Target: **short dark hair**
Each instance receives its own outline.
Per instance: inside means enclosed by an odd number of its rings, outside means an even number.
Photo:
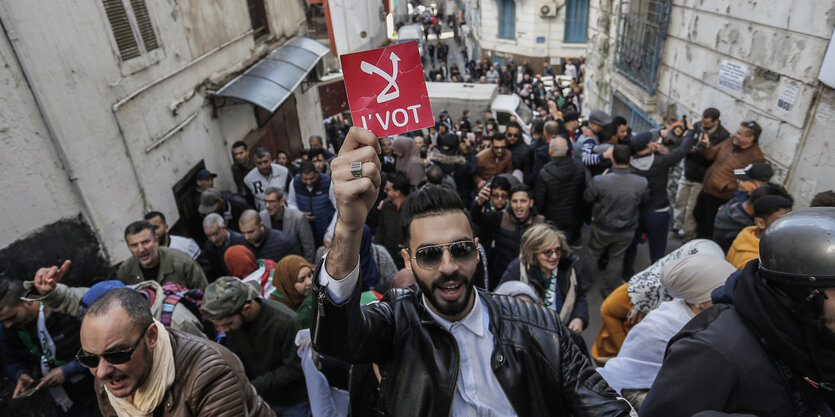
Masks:
[[[242,147],[246,150],[248,147],[245,142],[241,141],[237,141],[232,144],[231,149]]]
[[[491,141],[491,142],[498,141],[506,141],[507,139],[504,134],[497,132],[495,132],[493,136],[492,134]]]
[[[158,217],[161,219],[163,224],[166,224],[167,222],[165,217],[164,214],[158,211],[150,211],[144,215],[144,220],[150,221],[151,220]]]
[[[327,158],[327,151],[322,147],[314,147],[309,149],[309,158],[312,159],[316,156],[318,155],[322,155],[326,160]]]
[[[518,122],[514,121],[509,121],[506,125],[506,129],[509,128],[516,128],[520,130],[521,132],[521,126]]]
[[[613,159],[616,164],[620,165],[629,164],[632,153],[631,148],[629,145],[621,144],[615,144],[612,152]]]
[[[120,307],[126,311],[131,321],[136,324],[140,329],[144,329],[150,326],[153,322],[153,316],[150,309],[148,299],[140,293],[130,288],[117,288],[105,292],[94,301],[86,311],[84,317],[91,316],[99,316],[110,312],[115,307]]]
[[[774,195],[782,197],[787,199],[793,202],[793,198],[783,186],[778,184],[772,183],[768,183],[758,187],[752,191],[748,201],[752,205],[760,198],[767,195]]]
[[[740,124],[740,126],[748,129],[754,138],[755,142],[758,141],[762,131],[762,129],[756,121],[745,121]]]
[[[264,196],[269,195],[276,195],[279,200],[280,200],[285,197],[284,192],[280,187],[274,187],[272,186],[267,188],[264,192]]]
[[[720,117],[720,112],[717,108],[709,107],[703,111],[702,116],[704,118],[708,118],[714,121],[719,119]]]
[[[441,185],[445,175],[442,169],[438,166],[433,164],[428,167],[427,166],[426,175],[428,183],[437,185]]]
[[[276,152],[276,157],[280,154],[285,154],[289,159],[289,155],[288,151],[281,149]]]
[[[410,193],[410,189],[411,185],[409,180],[407,176],[401,171],[394,171],[396,172],[387,175],[386,181],[391,182],[393,186],[394,190],[398,191],[405,196],[408,196]]]
[[[322,136],[318,135],[311,135],[309,138],[309,140],[315,138],[319,140],[320,142],[324,143]]]
[[[253,158],[256,159],[265,157],[271,157],[270,152],[264,147],[259,147],[253,150]]]
[[[767,195],[760,198],[753,204],[754,214],[754,218],[766,219],[773,214],[781,210],[791,210],[793,205],[792,201],[783,197],[775,195]]]
[[[835,207],[835,194],[832,190],[828,190],[819,193],[815,195],[811,202],[810,207]]]
[[[608,142],[611,138],[616,136],[618,132],[617,133],[618,125],[613,122],[602,126],[601,130],[598,134],[598,138],[600,143],[604,143]]]
[[[302,174],[308,174],[312,172],[317,172],[316,168],[312,161],[308,159],[309,160],[302,160],[300,164],[299,165],[299,173]]]
[[[509,180],[503,176],[494,176],[491,181],[491,189],[499,189],[504,190],[510,193],[511,188],[511,184]]]
[[[124,238],[127,238],[128,235],[134,235],[140,233],[145,230],[150,230],[152,237],[154,238],[158,237],[156,235],[154,226],[146,220],[141,220],[130,223],[127,227],[124,232]]]
[[[0,275],[0,301],[5,303],[7,299],[12,304],[8,304],[9,307],[19,305],[23,303],[21,297],[25,291],[22,282],[5,275]]]
[[[546,121],[544,120],[539,120],[534,123],[532,127],[532,131],[534,134],[538,134],[540,135],[544,134],[544,128]]]
[[[460,212],[464,214],[469,219],[465,210],[463,202],[458,193],[445,187],[432,184],[430,184],[410,194],[405,201],[401,211],[403,221],[402,228],[404,239],[404,243],[408,245],[410,237],[410,225],[413,220],[424,217],[441,215],[449,213]]]
[[[612,119],[612,124],[616,126],[617,127],[623,125],[627,125],[628,127],[628,123],[627,121],[624,117],[620,116],[614,116]]]
[[[509,196],[512,197],[512,195],[518,192],[525,192],[528,196],[528,198],[533,198],[533,192],[531,188],[525,184],[519,184],[514,186],[510,189]]]

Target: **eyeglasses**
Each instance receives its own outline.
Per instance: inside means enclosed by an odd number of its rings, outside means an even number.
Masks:
[[[76,356],[76,358],[81,365],[88,368],[97,368],[101,358],[113,365],[118,365],[130,361],[132,354],[136,349],[150,326],[145,328],[138,339],[136,341],[129,349],[118,351],[106,352],[99,355],[84,353],[82,349]]]
[[[557,247],[557,248],[550,250],[541,251],[540,253],[545,256],[549,258],[555,255],[559,256],[560,254],[561,256],[561,247]]]
[[[517,138],[521,136],[517,133],[506,133],[505,136],[508,137],[515,137]]]
[[[442,260],[445,247],[449,250],[450,255],[459,263],[467,263],[472,261],[476,258],[477,252],[476,244],[472,241],[460,241],[447,244],[428,246],[423,247],[416,250],[413,258],[422,269],[435,269]]]

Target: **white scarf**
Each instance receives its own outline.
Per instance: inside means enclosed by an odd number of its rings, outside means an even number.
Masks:
[[[155,408],[161,404],[168,389],[173,384],[175,376],[175,367],[172,347],[169,333],[160,322],[155,319],[154,323],[158,331],[158,337],[156,345],[153,350],[153,362],[151,372],[143,385],[133,394],[124,398],[115,397],[109,390],[105,389],[111,405],[119,417],[147,417],[151,416]]]
[[[45,377],[51,369],[50,364],[54,364],[56,347],[53,340],[46,327],[45,320],[45,316],[43,304],[41,302],[37,324],[38,338],[43,352],[40,364],[41,372]],[[58,406],[66,413],[73,405],[73,402],[67,394],[62,385],[58,385],[48,388],[50,394]]]

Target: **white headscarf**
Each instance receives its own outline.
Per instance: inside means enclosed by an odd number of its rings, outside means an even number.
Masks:
[[[725,283],[729,275],[736,271],[736,268],[726,261],[707,254],[695,254],[669,262],[663,267],[660,280],[662,285],[672,297],[683,299],[692,304],[698,304],[710,301],[712,291]]]

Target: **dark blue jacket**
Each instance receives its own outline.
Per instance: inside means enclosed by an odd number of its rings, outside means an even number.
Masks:
[[[319,172],[319,179],[314,186],[312,191],[309,191],[302,181],[299,173],[294,177],[293,184],[297,208],[303,212],[310,212],[316,217],[312,223],[314,237],[316,242],[321,242],[336,210],[329,198],[329,192],[331,181],[330,176]]]
[[[269,259],[278,262],[284,257],[292,254],[301,255],[301,251],[296,241],[285,233],[279,230],[265,228],[264,235],[261,245],[257,248],[247,243],[247,247],[255,254],[256,259]]]

